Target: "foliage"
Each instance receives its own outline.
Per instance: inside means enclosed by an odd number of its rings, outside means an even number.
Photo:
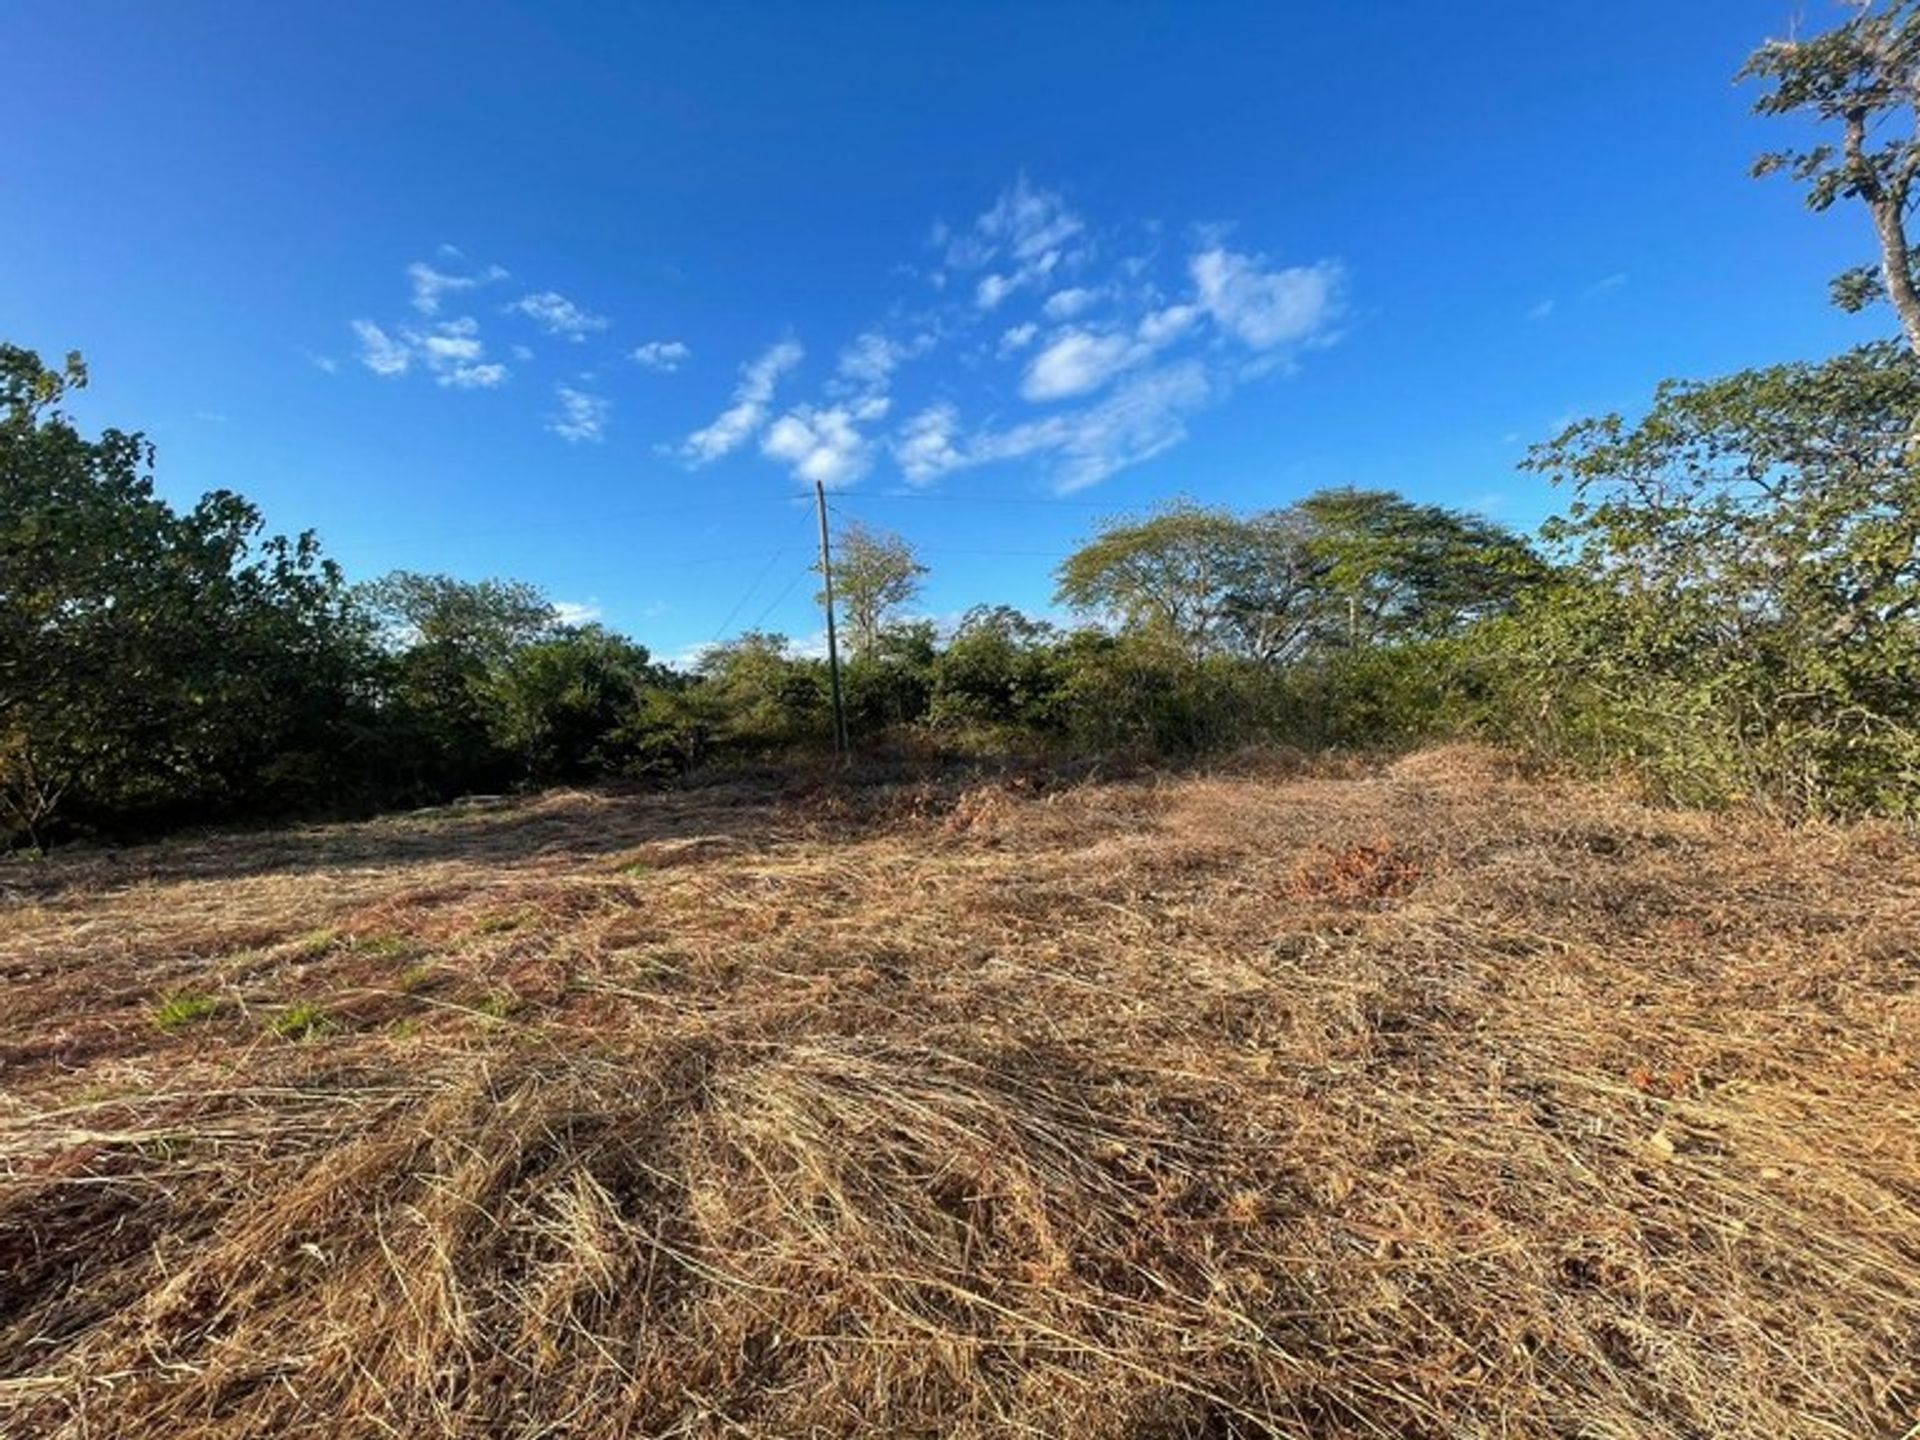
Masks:
[[[820,743],[830,738],[830,709],[823,663],[791,657],[785,635],[754,631],[704,651],[697,665],[699,683],[692,694],[693,703],[708,717],[713,741],[722,747],[765,753],[809,742]]]
[[[1060,636],[1053,626],[1032,619],[1007,606],[979,606],[967,612],[945,648],[934,658],[928,713],[933,726],[950,730],[990,727],[1046,731],[1057,728],[1064,669],[1057,651]]]
[[[623,727],[650,687],[660,682],[660,674],[644,648],[597,626],[585,626],[512,650],[489,675],[486,684],[495,742],[519,759],[521,777],[534,783],[575,782],[622,770],[630,757]]]
[[[1675,792],[1692,799],[1759,798],[1787,811],[1920,809],[1920,457],[1912,426],[1920,408],[1920,365],[1899,346],[1884,342],[1821,363],[1774,366],[1704,383],[1667,382],[1637,426],[1614,416],[1581,422],[1532,454],[1529,465],[1572,486],[1578,499],[1548,533],[1571,552],[1578,571],[1528,609],[1510,634],[1510,651],[1549,713],[1582,715],[1573,738],[1602,755],[1626,753],[1649,762]]]
[[[897,534],[869,528],[857,522],[844,526],[833,547],[832,576],[835,599],[845,627],[845,637],[852,655],[867,654],[880,642],[884,630],[920,592],[920,577],[927,573],[910,544]],[[815,601],[824,603],[824,592]]]
[[[1763,154],[1753,167],[1757,175],[1785,172],[1806,185],[1808,206],[1822,212],[1842,198],[1861,202],[1873,220],[1880,251],[1880,263],[1849,269],[1832,282],[1835,302],[1851,312],[1879,299],[1891,300],[1911,348],[1920,353],[1920,260],[1906,233],[1916,176],[1920,176],[1920,134],[1916,134],[1916,100],[1920,98],[1920,6],[1913,0],[1856,0],[1853,19],[1811,38],[1769,41],[1749,57],[1738,78],[1759,80],[1770,87],[1755,106],[1760,114],[1776,116],[1804,113],[1823,125],[1839,127],[1840,142]]]
[[[325,758],[347,747],[366,702],[367,642],[335,566],[322,559],[313,536],[263,538],[261,515],[237,494],[215,491],[181,514],[154,493],[151,448],[143,436],[110,429],[88,441],[58,407],[87,377],[76,356],[57,372],[23,349],[0,345],[0,769],[0,824],[33,844],[59,826],[332,799],[335,783]]]
[[[1436,506],[1419,505],[1385,491],[1322,490],[1289,508],[1245,516],[1182,501],[1145,520],[1111,525],[1059,567],[1057,599],[1077,609],[1111,617],[1131,632],[1159,636],[1194,659],[1238,655],[1270,665],[1295,661],[1339,647],[1435,638],[1500,612],[1543,571],[1527,545],[1492,522]]]

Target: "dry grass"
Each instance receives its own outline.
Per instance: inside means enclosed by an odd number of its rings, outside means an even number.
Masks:
[[[276,1436],[1913,1436],[1920,1415],[1920,846],[1889,829],[1810,830],[1644,809],[1617,795],[1514,775],[1494,757],[1446,750],[1380,769],[1265,771],[1102,783],[880,784],[807,794],[739,783],[634,799],[566,793],[515,806],[174,845],[0,869],[0,1432],[10,1437]]]

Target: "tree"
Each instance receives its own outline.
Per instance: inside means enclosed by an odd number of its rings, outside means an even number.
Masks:
[[[700,682],[690,693],[690,704],[707,717],[715,740],[746,748],[774,748],[826,737],[828,712],[822,664],[790,656],[787,636],[753,630],[702,652],[696,665]]]
[[[557,611],[538,589],[522,582],[496,580],[466,581],[443,575],[398,571],[357,588],[356,597],[375,624],[387,657],[382,691],[381,732],[390,765],[388,789],[417,801],[508,784],[525,772],[512,744],[502,742],[501,692],[494,683],[499,673],[520,651],[556,638],[562,633]]]
[[[1194,659],[1231,654],[1275,665],[1339,646],[1436,638],[1501,610],[1540,571],[1529,547],[1494,523],[1434,506],[1418,506],[1386,491],[1321,491],[1290,507],[1246,516],[1183,502],[1143,521],[1113,524],[1060,566],[1057,597],[1077,609],[1112,616],[1136,634],[1159,637]]]
[[[359,599],[378,620],[387,645],[396,650],[439,646],[485,664],[498,663],[520,648],[552,637],[561,630],[558,611],[538,588],[523,582],[498,580],[464,581],[447,575],[396,571],[358,588]]]
[[[836,541],[833,556],[833,583],[853,654],[870,652],[884,629],[920,592],[920,577],[927,573],[908,541],[896,534],[871,529],[856,522],[844,527]],[[816,603],[825,603],[823,594],[816,596]]]
[[[525,779],[535,783],[576,782],[620,769],[626,757],[623,731],[638,713],[648,690],[662,681],[645,648],[596,625],[588,625],[516,649],[494,670],[487,681],[496,742],[519,758]]]
[[[1295,507],[1305,526],[1320,600],[1322,641],[1350,646],[1443,638],[1509,608],[1518,594],[1544,576],[1544,567],[1530,546],[1491,520],[1439,506],[1417,504],[1391,492],[1340,489],[1320,491]]]
[[[947,645],[934,661],[930,714],[936,724],[951,726],[986,725],[1020,725],[1043,728],[1053,723],[1055,702],[1063,677],[1055,655],[1060,638],[1054,627],[1006,606],[977,606],[966,613]]]
[[[181,514],[153,493],[153,449],[141,435],[110,429],[89,441],[58,407],[88,377],[76,354],[57,372],[26,350],[0,344],[0,818],[35,844],[60,814],[93,822],[313,800],[339,779],[325,758],[343,747],[343,731],[365,699],[366,645],[337,568],[321,557],[314,536],[264,537],[260,513],[235,493],[215,491]]]
[[[1832,285],[1836,302],[1851,312],[1881,297],[1891,301],[1910,348],[1920,354],[1920,259],[1909,239],[1908,224],[1915,202],[1914,182],[1920,171],[1920,135],[1916,135],[1916,105],[1920,105],[1920,4],[1914,0],[1849,0],[1855,18],[1810,39],[1770,40],[1750,56],[1739,76],[1771,85],[1755,106],[1762,115],[1806,114],[1839,130],[1839,142],[1766,153],[1754,165],[1757,176],[1784,170],[1807,185],[1807,204],[1821,212],[1841,198],[1862,202],[1872,219],[1880,250],[1880,262],[1846,271]]]
[[[1182,500],[1143,520],[1108,524],[1096,538],[1070,556],[1057,571],[1056,599],[1078,610],[1110,616],[1129,629],[1165,641],[1192,658],[1239,650],[1267,660],[1282,658],[1298,636],[1302,603],[1312,570],[1301,533],[1291,518],[1277,512],[1249,519]]]
[[[1729,792],[1771,795],[1783,808],[1920,810],[1920,465],[1909,440],[1920,402],[1920,361],[1895,342],[1883,342],[1820,363],[1773,366],[1709,382],[1665,382],[1646,418],[1631,427],[1616,415],[1581,422],[1530,455],[1527,465],[1575,488],[1576,501],[1548,533],[1578,561],[1578,577],[1530,615],[1519,645],[1549,694],[1557,669],[1620,721],[1611,731],[1626,746],[1667,747],[1684,759],[1690,798],[1722,798]]]

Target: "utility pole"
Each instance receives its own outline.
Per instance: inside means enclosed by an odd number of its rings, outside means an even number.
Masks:
[[[844,761],[850,759],[850,748],[843,704],[838,653],[828,519],[823,482],[817,480],[815,485],[820,537],[820,567],[823,579],[836,754]]]

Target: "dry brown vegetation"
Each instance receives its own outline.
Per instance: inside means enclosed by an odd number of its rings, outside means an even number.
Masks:
[[[1920,1412],[1920,844],[1890,828],[1805,829],[1644,808],[1620,795],[1517,774],[1495,757],[1457,749],[1344,770],[1260,762],[1182,778],[706,786],[658,795],[557,794],[519,804],[56,858],[0,869],[0,1434],[26,1436],[1740,1436],[1912,1436]]]

